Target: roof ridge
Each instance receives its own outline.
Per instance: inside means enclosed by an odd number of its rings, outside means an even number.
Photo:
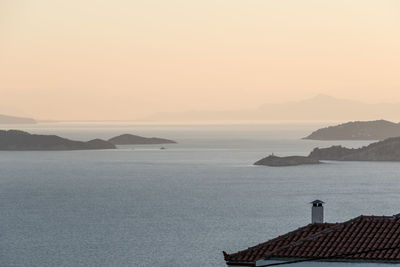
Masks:
[[[380,215],[361,215],[353,219],[355,219],[360,217],[365,218],[372,218],[376,219],[380,218],[385,219],[396,219],[398,218],[400,214],[396,214],[396,215],[387,216],[383,215],[379,216]]]

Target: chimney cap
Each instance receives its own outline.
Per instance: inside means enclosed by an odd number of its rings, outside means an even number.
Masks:
[[[312,204],[322,204],[326,203],[322,201],[317,199],[318,200],[315,200],[309,203]]]

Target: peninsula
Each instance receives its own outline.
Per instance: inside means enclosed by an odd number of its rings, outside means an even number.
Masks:
[[[6,115],[0,114],[0,124],[33,124],[37,123],[34,119],[30,118],[20,117]]]
[[[130,145],[155,144],[173,144],[177,142],[172,140],[154,137],[148,138],[136,135],[128,134],[124,134],[112,138],[107,141],[115,145]]]
[[[400,137],[394,137],[370,144],[370,145],[355,149],[353,148],[348,148],[340,146],[333,146],[326,148],[316,148],[306,157],[299,156],[279,157],[272,155],[258,161],[253,165],[278,166],[290,166],[308,164],[315,164],[320,163],[320,160],[347,161],[400,161]]]
[[[254,165],[275,166],[273,167],[288,166],[294,166],[308,164],[319,164],[320,162],[319,160],[314,158],[301,156],[296,156],[280,157],[272,155],[269,156],[264,158],[254,163]]]
[[[376,120],[374,121],[361,121],[349,122],[342,124],[319,129],[315,131],[308,136],[302,139],[317,140],[383,140],[391,137],[395,137],[400,136],[400,124],[384,120]]]
[[[46,151],[69,150],[83,150],[106,149],[116,149],[115,145],[107,141],[99,139],[95,139],[87,142],[77,141],[71,140],[54,135],[43,135],[31,134],[27,132],[16,130],[0,130],[0,150],[11,151],[30,151],[37,150]]]

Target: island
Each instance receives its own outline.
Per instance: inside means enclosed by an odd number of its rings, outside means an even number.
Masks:
[[[279,157],[274,155],[270,155],[270,156],[264,158],[254,163],[254,165],[260,165],[277,167],[284,166],[294,166],[308,164],[317,164],[321,163],[318,159],[310,157],[301,156],[297,156]]]
[[[172,140],[154,137],[148,138],[136,135],[128,134],[123,134],[109,139],[108,142],[109,142],[115,145],[136,145],[155,144],[174,144],[178,142]]]
[[[44,135],[30,134],[30,133],[18,130],[0,130],[0,150],[7,151],[47,151],[70,150],[83,150],[106,149],[116,149],[115,145],[107,141],[99,139],[95,139],[87,142],[71,140],[54,135]]]
[[[38,123],[33,119],[31,118],[19,117],[6,115],[0,114],[0,124],[34,124]]]
[[[317,140],[383,140],[391,137],[395,137],[400,136],[400,124],[384,120],[376,120],[374,121],[359,121],[349,122],[342,124],[319,129],[313,132],[308,136],[302,139]]]

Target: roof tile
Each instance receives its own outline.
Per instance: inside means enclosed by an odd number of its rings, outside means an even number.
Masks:
[[[340,260],[350,259],[359,260],[369,260],[400,261],[400,216],[360,216],[346,222],[333,224],[327,223],[317,223],[308,225],[266,242],[236,253],[230,254],[223,253],[227,262],[247,262],[251,263],[266,258],[298,258],[325,259],[331,257]]]

